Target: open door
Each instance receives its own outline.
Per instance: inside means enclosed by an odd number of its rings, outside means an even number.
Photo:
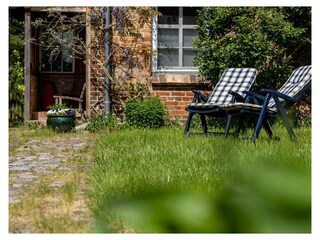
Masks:
[[[66,93],[71,93],[78,94],[76,86],[81,85],[83,81],[87,82],[86,66],[83,59],[78,56],[75,56],[72,50],[64,46],[63,50],[52,60],[51,56],[54,51],[55,46],[45,47],[40,44],[34,44],[31,39],[39,39],[42,33],[40,28],[36,28],[32,26],[32,22],[41,17],[46,15],[46,8],[30,7],[32,8],[25,8],[25,88],[25,107],[24,120],[26,125],[28,120],[38,120],[42,122],[46,122],[46,113],[48,110],[48,106],[54,104],[54,95],[63,95]],[[72,32],[57,32],[58,36],[66,42],[72,41],[73,37]],[[86,28],[80,32],[77,32],[77,36],[79,36],[86,40]],[[75,14],[70,7],[68,14]],[[56,44],[62,46],[63,42],[56,42]],[[87,104],[84,104],[84,112],[86,109]],[[85,7],[81,12],[85,12]]]

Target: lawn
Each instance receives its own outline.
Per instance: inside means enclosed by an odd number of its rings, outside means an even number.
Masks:
[[[311,128],[296,129],[297,141],[291,141],[284,128],[278,127],[274,130],[281,140],[269,140],[263,133],[256,143],[241,139],[196,136],[184,137],[182,128],[166,128],[155,130],[126,130],[101,134],[92,149],[93,160],[88,175],[88,202],[96,222],[95,232],[134,232],[138,233],[177,232],[189,233],[194,232],[227,233],[240,232],[252,233],[311,233]]]

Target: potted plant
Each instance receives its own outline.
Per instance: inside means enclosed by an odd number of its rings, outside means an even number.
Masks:
[[[75,127],[75,115],[76,111],[68,107],[64,104],[54,104],[48,107],[50,109],[47,113],[47,126],[50,128],[63,132],[69,131]]]

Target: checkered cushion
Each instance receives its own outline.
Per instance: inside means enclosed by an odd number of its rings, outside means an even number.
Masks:
[[[193,108],[198,108],[209,109],[213,109],[221,106],[222,105],[212,103],[208,103],[209,102],[205,103],[192,103],[188,104],[188,107]]]
[[[251,87],[257,75],[257,70],[254,68],[229,68],[224,72],[219,81],[215,87],[207,102],[208,103],[190,103],[187,107],[194,108],[215,108],[222,105],[230,103],[232,99],[232,95],[227,92],[233,91],[238,93],[244,97],[243,91],[248,91]]]
[[[289,78],[284,84],[278,91],[279,92],[286,95],[291,97],[295,97],[311,80],[312,76],[311,71],[311,66],[304,66],[298,68],[293,72]],[[276,109],[276,104],[273,98],[272,98],[268,104],[268,108],[272,109]],[[284,103],[285,100],[284,100],[280,98],[280,102]]]
[[[254,104],[250,103],[242,103],[238,102],[238,103],[227,104],[220,107],[220,108],[225,110],[232,111],[243,109],[259,111],[261,111],[261,110],[263,106],[261,105]],[[277,111],[278,110],[273,108],[269,108],[266,110],[270,113],[276,113]]]
[[[311,72],[311,66],[304,66],[296,69],[285,83],[278,91],[279,92],[288,96],[293,97],[297,96],[302,89],[309,83],[310,83],[312,77]],[[262,109],[262,105],[258,105],[249,103],[234,103],[230,104],[226,104],[220,107],[223,109],[229,111],[241,109],[256,110],[260,110]],[[271,113],[274,113],[278,111],[276,105],[276,104],[273,98],[271,98],[268,105],[268,109],[267,111]],[[279,98],[283,105],[284,106],[286,105],[284,99]]]

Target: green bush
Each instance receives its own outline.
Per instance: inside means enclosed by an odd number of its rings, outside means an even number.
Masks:
[[[141,128],[159,128],[163,126],[168,125],[169,119],[167,107],[165,106],[157,96],[155,96],[142,100],[137,100],[126,102],[124,112],[127,122],[127,124],[132,127]]]
[[[253,87],[253,90],[258,90],[262,87],[275,89],[282,85],[287,79],[294,68],[311,63],[311,8],[307,7],[208,7],[200,10],[198,17],[198,26],[197,28],[199,35],[195,40],[193,45],[196,50],[196,56],[194,64],[199,67],[200,73],[215,85],[218,78],[226,68],[235,67],[254,67],[258,69],[259,75],[257,80]]]

